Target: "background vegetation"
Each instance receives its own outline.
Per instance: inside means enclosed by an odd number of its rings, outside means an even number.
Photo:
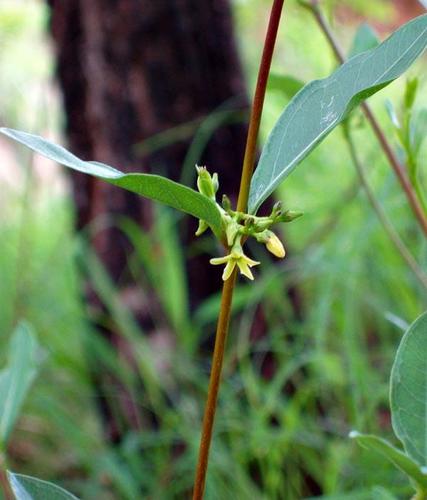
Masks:
[[[284,238],[289,255],[282,264],[269,262],[252,247],[252,255],[263,260],[253,288],[241,279],[237,291],[207,486],[207,499],[294,499],[316,496],[341,499],[391,498],[381,484],[399,498],[409,497],[407,480],[379,458],[365,452],[346,437],[351,428],[392,438],[388,405],[388,382],[393,356],[403,330],[425,307],[426,293],[390,242],[360,187],[340,130],[336,131],[298,168],[278,194],[288,208],[304,210],[305,217],[287,226]],[[63,171],[27,154],[0,138],[0,305],[0,343],[5,346],[18,319],[25,318],[34,326],[47,356],[8,449],[14,470],[51,480],[84,498],[141,498],[185,498],[191,488],[209,369],[206,357],[218,307],[218,295],[210,298],[191,314],[182,252],[197,252],[197,247],[185,249],[178,247],[174,212],[156,208],[156,225],[146,234],[128,220],[117,221],[132,243],[128,272],[143,285],[148,283],[156,289],[161,313],[152,312],[153,323],[168,327],[155,338],[147,337],[130,313],[119,302],[113,284],[81,236],[73,231],[73,205]],[[62,114],[53,77],[54,60],[46,32],[48,10],[41,1],[0,1],[0,123],[56,137],[61,133]],[[292,75],[304,81],[328,75],[335,66],[331,53],[309,14],[289,0],[273,65],[274,73]],[[426,268],[427,246],[370,129],[359,114],[356,142],[377,197],[418,261]],[[144,412],[139,431],[130,433],[116,446],[105,440],[86,354],[88,346],[97,353],[99,361],[117,375],[108,388],[109,404],[120,406],[124,394],[132,394]],[[255,78],[269,1],[236,0],[234,6],[239,43],[250,89]],[[379,28],[382,37],[399,22],[393,2],[356,2],[333,11],[333,26],[344,46],[348,48],[359,23],[365,16]],[[137,367],[115,356],[114,349],[89,322],[82,295],[83,281],[89,275],[106,305],[106,311],[96,319],[100,326],[114,324],[136,353]],[[384,104],[388,98],[399,108],[405,82],[403,78],[370,100],[379,118],[394,140],[392,128]],[[269,91],[261,133],[264,139],[288,100],[282,91]],[[421,78],[416,107],[427,106],[425,58],[409,72]],[[268,335],[255,336],[253,323],[261,304]],[[7,350],[1,348],[0,359],[3,363]]]

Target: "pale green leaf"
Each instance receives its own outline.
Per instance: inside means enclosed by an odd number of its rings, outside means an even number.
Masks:
[[[391,390],[390,394],[393,428],[397,436],[402,442],[408,455],[425,468],[427,468],[427,312],[419,317],[409,328],[403,337],[396,355],[391,374]]]
[[[8,472],[8,478],[13,492],[17,500],[79,500],[75,496],[68,492],[64,489],[54,484],[29,476]]]
[[[268,90],[281,92],[287,99],[291,99],[304,87],[304,83],[292,76],[288,75],[283,75],[276,73],[272,72],[269,76],[268,83]]]
[[[0,127],[0,132],[48,158],[70,168],[96,177],[127,190],[131,191],[149,199],[155,200],[206,221],[218,236],[221,232],[221,218],[219,210],[214,201],[190,188],[164,177],[150,174],[134,173],[126,174],[108,165],[94,161],[83,161],[64,148],[49,141],[39,136],[20,131]]]
[[[398,498],[392,493],[388,490],[383,487],[379,486],[375,486],[377,487],[372,488],[372,494],[370,500],[398,500]]]
[[[0,449],[4,449],[11,431],[19,415],[22,405],[38,369],[40,362],[40,349],[33,331],[31,327],[25,323],[20,323],[14,332],[10,342],[8,366],[0,372]]]
[[[366,23],[362,23],[359,27],[355,35],[352,46],[349,52],[349,58],[366,51],[374,48],[379,45],[380,41],[376,33],[370,25]]]
[[[382,455],[391,462],[398,468],[409,476],[415,484],[423,488],[427,488],[427,475],[422,467],[418,463],[408,456],[402,451],[396,448],[387,441],[374,435],[361,434],[355,431],[352,431],[349,436],[356,441],[363,447],[376,452]]]
[[[252,178],[249,202],[249,213],[256,213],[260,205],[311,151],[339,124],[343,121],[351,110],[362,101],[403,74],[424,50],[427,44],[427,15],[423,15],[404,25],[379,46],[354,57],[340,67],[328,78],[312,82],[305,86],[292,100],[281,115],[269,136],[263,149],[259,163]]]

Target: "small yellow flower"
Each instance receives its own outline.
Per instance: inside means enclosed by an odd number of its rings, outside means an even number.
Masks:
[[[232,250],[231,253],[226,256],[218,258],[214,258],[210,260],[210,264],[217,265],[226,264],[222,276],[223,282],[230,278],[236,266],[238,267],[241,274],[252,280],[254,279],[253,275],[250,268],[260,263],[249,258],[240,251]]]

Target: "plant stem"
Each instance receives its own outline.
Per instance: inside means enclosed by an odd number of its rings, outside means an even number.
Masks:
[[[344,133],[345,139],[349,148],[350,155],[357,172],[360,182],[366,193],[368,200],[387,234],[390,239],[403,259],[411,269],[422,285],[427,289],[427,275],[419,265],[410,252],[385,213],[381,205],[376,198],[374,193],[370,187],[363,167],[358,156],[351,132],[348,126],[344,124]]]
[[[423,209],[404,168],[399,161],[371,109],[366,103],[362,103],[361,107],[377,138],[394,172],[398,179],[411,207],[413,212],[426,237],[427,235],[427,214]],[[319,26],[327,39],[336,58],[342,64],[345,60],[345,56],[329,26],[318,4],[318,0],[311,0],[311,4],[307,6],[314,16]]]
[[[261,60],[254,97],[250,118],[242,171],[239,194],[237,205],[237,211],[246,212],[252,174],[254,169],[257,141],[261,118],[265,95],[268,77],[273,53],[284,0],[274,0],[272,8]]]
[[[207,398],[202,427],[202,432],[192,500],[202,500],[204,493],[209,454],[220,383],[225,346],[228,332],[234,288],[236,280],[236,269],[230,278],[224,282],[221,299],[221,303],[217,326],[214,351]],[[246,212],[251,179],[254,168],[258,135],[269,72],[283,6],[285,0],[274,0],[272,8],[261,60],[250,118],[246,145],[243,163],[237,207],[237,211]]]
[[[193,496],[193,500],[199,500],[203,498],[210,446],[212,437],[212,433],[219,389],[226,340],[228,331],[234,287],[236,279],[236,271],[234,271],[231,277],[223,283],[220,312],[218,319],[215,343],[209,387],[204,416],[202,432],[200,443],[199,456],[196,472],[196,477],[194,485]]]

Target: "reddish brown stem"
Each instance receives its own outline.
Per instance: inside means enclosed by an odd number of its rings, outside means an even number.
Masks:
[[[376,136],[406,196],[414,214],[424,233],[427,237],[427,216],[423,209],[403,166],[399,161],[384,133],[368,104],[362,103],[362,109]],[[345,56],[329,26],[316,0],[312,0],[310,8],[317,22],[328,41],[332,49],[337,60],[341,63],[345,62]]]
[[[250,187],[250,183],[254,168],[257,142],[266,89],[275,44],[284,0],[275,0],[272,8],[261,61],[257,81],[250,119],[246,145],[237,207],[237,211],[246,212]]]
[[[5,460],[3,455],[0,452],[0,497],[2,492],[5,500],[14,500],[15,498],[9,483],[9,481],[7,477]]]
[[[201,439],[193,493],[193,500],[202,500],[204,493],[209,454],[220,383],[225,346],[227,337],[236,275],[236,270],[233,274],[224,284],[222,292],[221,305],[217,326],[214,352],[206,405],[203,422]],[[246,211],[251,179],[255,163],[256,147],[265,95],[268,77],[284,0],[274,0],[272,8],[259,70],[250,119],[242,171],[237,207],[237,211]]]
[[[200,443],[199,456],[196,472],[196,476],[193,493],[193,500],[200,500],[203,498],[210,446],[212,437],[212,433],[220,383],[225,346],[228,331],[234,287],[236,278],[236,270],[233,275],[224,283],[222,293],[220,313],[218,320],[214,352],[208,393],[203,421],[202,434]]]

